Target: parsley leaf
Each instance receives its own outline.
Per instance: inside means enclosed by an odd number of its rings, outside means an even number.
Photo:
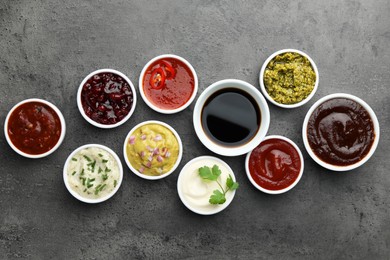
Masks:
[[[239,183],[238,182],[234,182],[231,175],[229,173],[229,176],[227,180],[226,181],[226,185],[229,189],[233,191],[234,190],[238,189],[239,185]]]
[[[226,181],[226,188],[224,189],[218,180],[218,178],[221,174],[221,170],[219,169],[218,165],[213,165],[213,167],[211,168],[207,166],[202,167],[198,169],[199,176],[204,180],[212,181],[216,181],[218,185],[220,188],[213,191],[213,193],[210,197],[209,202],[211,204],[222,204],[226,202],[226,194],[229,190],[233,191],[239,188],[239,183],[234,181],[231,175],[229,173],[229,176]]]
[[[199,168],[199,174],[201,177],[201,178],[205,180],[216,181],[221,173],[218,166],[216,165],[215,164],[211,170],[210,167],[206,166]]]
[[[210,196],[209,203],[212,204],[222,204],[226,202],[226,198],[224,193],[223,193],[219,190],[214,190],[213,193],[214,194]]]

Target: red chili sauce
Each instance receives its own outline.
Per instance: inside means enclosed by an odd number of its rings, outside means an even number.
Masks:
[[[20,150],[25,153],[33,155],[42,154],[52,149],[57,143],[60,137],[62,129],[60,119],[57,113],[52,108],[45,104],[40,102],[28,102],[19,106],[11,113],[8,124],[8,134],[12,143]]]
[[[375,137],[374,126],[371,118],[366,109],[353,100],[345,98],[334,98],[324,102],[314,110],[309,119],[307,129],[307,136],[309,144],[313,152],[323,161],[330,164],[340,166],[346,166],[351,165],[363,159],[369,152],[373,144]]]
[[[90,77],[83,86],[81,94],[81,100],[83,108],[87,116],[97,123],[108,125],[117,123],[123,119],[131,110],[133,103],[133,94],[130,86],[121,76],[111,73],[100,73]]]
[[[180,60],[173,58],[163,58],[152,63],[147,69],[144,75],[143,82],[143,88],[145,95],[151,103],[160,108],[163,109],[171,110],[179,108],[185,104],[192,96],[194,89],[194,75],[188,66]]]
[[[249,160],[249,171],[254,181],[260,186],[269,190],[281,190],[290,186],[298,178],[301,168],[301,162],[299,154],[295,148],[289,142],[279,139],[269,139],[264,141],[252,151]]]

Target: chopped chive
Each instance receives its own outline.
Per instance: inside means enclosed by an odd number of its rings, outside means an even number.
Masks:
[[[94,172],[95,167],[96,163],[96,160],[94,160],[94,161],[87,164],[87,166],[90,166],[92,168],[88,169],[93,172]]]
[[[83,168],[80,174],[80,176],[83,176],[84,174],[84,168]]]
[[[114,188],[115,188],[117,184],[117,180],[114,180]]]
[[[87,188],[85,188],[83,192],[86,192],[87,190]]]
[[[91,158],[90,159],[87,155],[83,155],[83,156],[87,161],[91,162],[92,161]]]
[[[102,163],[107,163],[109,161],[104,159],[103,158]]]
[[[106,184],[100,185],[102,184],[98,185],[95,189],[95,195],[96,195],[105,188]]]
[[[99,157],[103,157],[104,156],[100,153],[98,153]]]
[[[76,174],[76,171],[73,171],[72,176]]]
[[[86,178],[84,177],[79,177],[80,180],[82,180],[82,185],[85,186],[85,184]]]
[[[105,172],[111,172],[111,169],[110,169],[106,167],[105,170]]]
[[[103,181],[107,180],[108,179],[108,175],[106,173],[102,175]]]
[[[86,181],[87,188],[89,188],[93,186],[93,184],[91,182],[95,181],[95,178],[89,179],[91,178],[87,178],[87,183]]]
[[[100,167],[99,166],[98,173],[100,173],[104,170]]]
[[[73,161],[77,161],[77,159],[73,157],[72,160]]]

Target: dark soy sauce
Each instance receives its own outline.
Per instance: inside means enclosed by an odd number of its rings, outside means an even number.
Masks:
[[[254,98],[244,91],[234,88],[226,88],[218,91],[209,97],[206,101],[203,107],[201,117],[202,127],[211,140],[221,145],[231,147],[243,145],[251,140],[256,134],[260,126],[261,116],[260,110]]]

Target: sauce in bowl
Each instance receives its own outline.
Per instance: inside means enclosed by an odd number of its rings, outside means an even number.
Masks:
[[[146,103],[153,109],[161,113],[165,113],[169,114],[181,111],[189,105],[195,97],[197,91],[198,85],[196,72],[188,61],[176,55],[162,55],[153,59],[146,65],[141,73],[140,80],[140,89],[141,95]]]
[[[248,142],[255,136],[259,128],[260,128],[261,116],[260,110],[254,99],[247,92],[234,88],[227,88],[216,92],[208,98],[203,107],[201,117],[202,126],[209,138],[215,142],[225,146],[239,146]]]
[[[38,155],[46,153],[54,148],[58,143],[62,135],[62,131],[64,131],[59,114],[51,107],[47,104],[33,99],[32,101],[28,101],[16,106],[9,116],[7,125],[6,126],[6,130],[9,138],[13,145],[22,152],[31,155]]]
[[[116,193],[120,186],[123,178],[123,169],[119,158],[111,149],[102,145],[94,144],[88,144],[80,147],[71,153],[65,163],[63,171],[63,176],[65,185],[69,192],[76,198],[84,202],[91,203],[97,203],[102,202],[108,199]]]
[[[128,134],[125,140],[123,150],[125,160],[128,166],[134,173],[140,177],[151,180],[155,180],[166,177],[176,169],[181,160],[183,149],[180,137],[172,127],[160,121],[150,120],[141,123],[135,126]]]
[[[83,116],[91,123],[99,127],[110,128],[120,124],[130,117],[134,110],[136,100],[136,96],[131,82],[126,76],[119,72],[108,69],[102,69],[104,70],[99,70],[87,76],[81,84],[78,95],[79,109]]]
[[[307,127],[307,137],[310,147],[317,157],[329,164],[340,166],[346,166],[354,164],[363,159],[369,152],[374,142],[375,134],[373,122],[369,114],[365,108],[357,102],[351,99],[345,98],[334,98],[326,101],[321,104],[314,110],[309,119]]]
[[[282,136],[268,136],[251,153],[247,155],[246,162],[246,166],[247,174],[251,182],[259,189],[265,192],[273,194],[285,192],[295,186],[301,177],[303,172],[303,162],[302,155],[298,147],[289,139]]]

